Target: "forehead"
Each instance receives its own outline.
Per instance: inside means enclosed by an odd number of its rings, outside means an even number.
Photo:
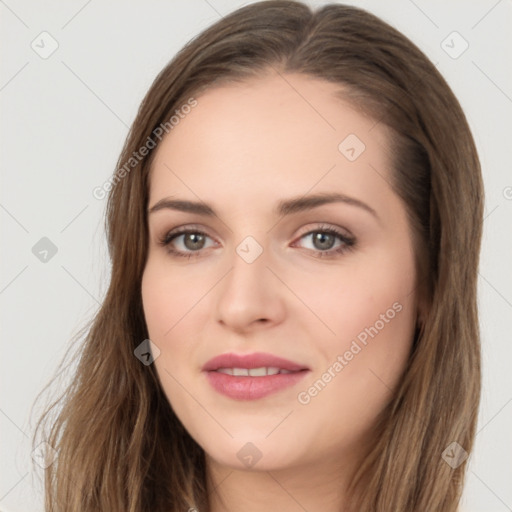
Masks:
[[[273,74],[241,84],[215,87],[196,97],[197,103],[164,138],[158,147],[151,174],[150,202],[166,194],[181,193],[190,198],[192,194],[213,203],[221,204],[225,200],[242,202],[249,197],[273,198],[313,192],[338,190],[355,195],[370,197],[379,193],[388,185],[386,177],[389,172],[388,142],[385,128],[357,111],[346,101],[340,98],[341,86],[299,74]]]

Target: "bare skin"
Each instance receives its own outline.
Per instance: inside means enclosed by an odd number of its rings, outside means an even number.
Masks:
[[[197,98],[198,104],[163,140],[158,148],[151,175],[149,208],[166,197],[208,203],[217,215],[210,216],[164,208],[149,214],[150,246],[142,286],[143,305],[150,338],[161,351],[154,363],[167,398],[182,423],[207,454],[211,511],[277,512],[338,511],[346,509],[346,489],[350,476],[359,465],[375,418],[387,403],[405,367],[411,346],[418,309],[413,244],[404,206],[389,184],[391,171],[386,130],[333,95],[340,87],[300,75],[270,75],[246,84],[212,89]],[[235,400],[213,390],[201,369],[210,358],[228,352],[243,354],[266,352],[306,365],[312,371],[296,385],[257,400]],[[274,210],[279,201],[324,193],[337,193],[356,199],[370,208],[342,201],[331,202],[280,217]],[[179,226],[206,234],[201,245],[196,235],[177,235],[166,248],[157,241]],[[238,454],[244,446],[258,459],[252,466]],[[365,144],[365,149],[353,137],[339,150],[339,145],[351,133]],[[187,259],[170,253],[167,247],[193,256]],[[336,229],[343,238],[323,232],[326,227]],[[240,254],[254,255],[262,251],[250,264]]]

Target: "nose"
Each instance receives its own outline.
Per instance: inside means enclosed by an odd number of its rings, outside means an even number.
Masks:
[[[281,323],[285,317],[285,288],[282,282],[276,277],[278,271],[272,263],[267,250],[263,249],[262,253],[253,261],[246,258],[243,252],[237,253],[234,249],[231,258],[231,269],[217,288],[216,313],[217,321],[226,327],[238,332],[245,332],[260,328],[266,328]]]

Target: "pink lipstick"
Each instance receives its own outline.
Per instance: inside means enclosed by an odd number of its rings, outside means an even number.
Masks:
[[[262,398],[294,385],[311,371],[307,366],[266,353],[256,353],[245,355],[230,353],[215,357],[207,362],[202,369],[205,373],[210,384],[215,390],[224,395],[237,400],[252,400]]]

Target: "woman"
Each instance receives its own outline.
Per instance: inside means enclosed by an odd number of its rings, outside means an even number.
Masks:
[[[62,398],[63,407],[45,439],[60,455],[46,470],[46,510],[172,511],[273,510],[376,511],[456,511],[463,487],[466,460],[473,446],[480,391],[480,355],[476,289],[483,207],[483,190],[477,152],[461,107],[439,72],[407,38],[374,16],[353,6],[329,5],[314,11],[298,1],[267,1],[245,6],[216,23],[185,46],[156,79],[142,103],[109,185],[107,228],[112,270],[109,290],[81,350],[76,379]]]

